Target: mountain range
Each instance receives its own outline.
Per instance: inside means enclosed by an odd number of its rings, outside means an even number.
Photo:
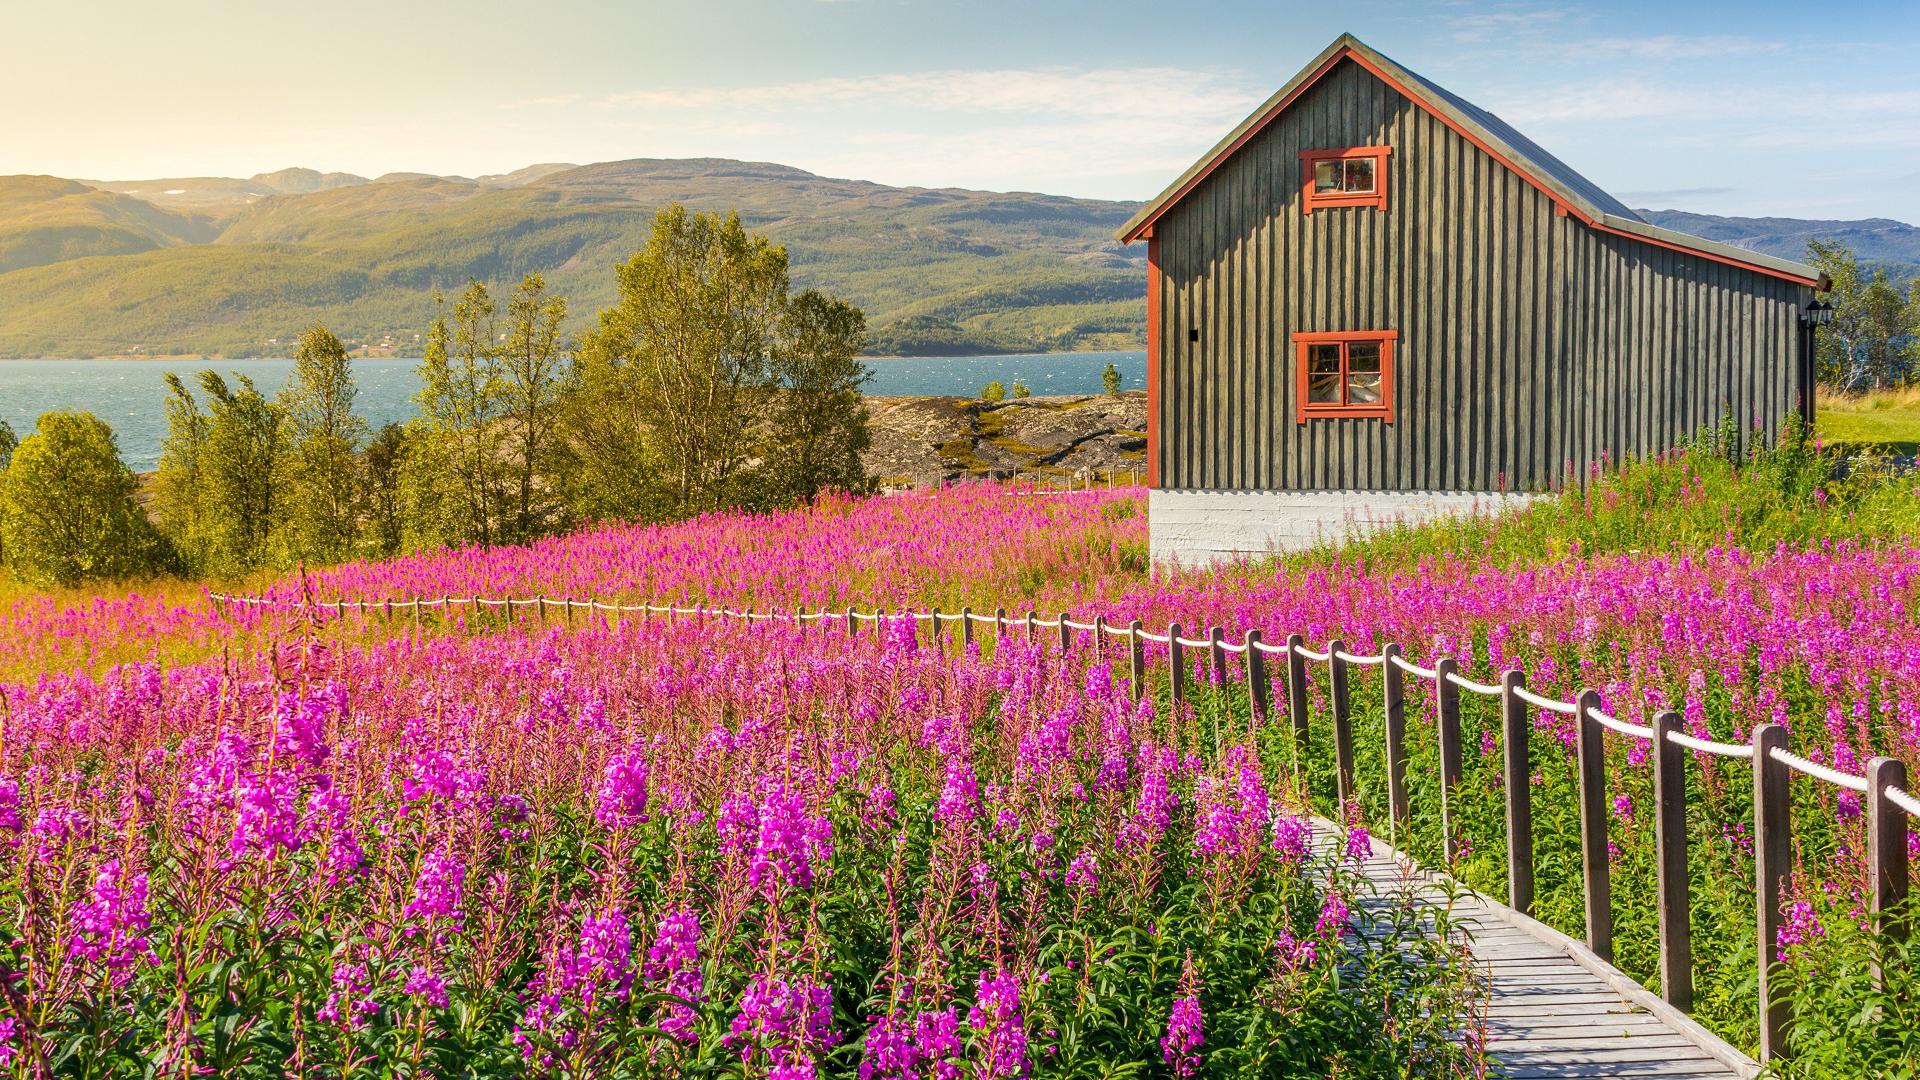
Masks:
[[[1139,347],[1144,337],[1145,245],[1118,246],[1111,235],[1139,204],[1027,193],[897,187],[821,176],[779,164],[713,159],[639,159],[579,166],[552,162],[477,178],[400,172],[374,178],[296,168],[244,178],[194,177],[109,181],[33,176],[0,177],[0,356],[283,355],[305,327],[319,320],[364,352],[414,354],[434,311],[432,295],[455,293],[472,277],[503,290],[534,269],[571,300],[575,329],[614,299],[613,266],[643,244],[653,212],[674,200],[697,210],[737,210],[746,224],[787,246],[796,285],[826,289],[858,303],[869,315],[873,353],[898,355]],[[1841,221],[1718,217],[1674,211],[1641,211],[1652,222],[1775,255],[1801,257],[1808,237],[1840,238],[1868,261],[1908,275],[1920,268],[1920,229],[1891,220]]]

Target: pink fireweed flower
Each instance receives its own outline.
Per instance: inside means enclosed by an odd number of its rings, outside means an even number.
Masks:
[[[597,1005],[605,1001],[626,1001],[634,978],[631,962],[631,930],[623,913],[613,908],[598,917],[590,912],[583,919],[577,939],[556,941],[549,945],[549,959],[544,970],[529,983],[526,993],[529,1002],[513,1037],[526,1061],[545,1060],[534,1035],[568,1049],[597,1031],[602,1021],[593,1015]]]
[[[1327,894],[1315,927],[1315,935],[1323,938],[1330,936],[1337,938],[1345,935],[1349,925],[1349,910],[1344,897],[1337,892]]]
[[[1312,828],[1310,821],[1304,816],[1280,814],[1274,820],[1272,848],[1285,866],[1297,867],[1305,864],[1309,856],[1309,844]]]
[[[1349,827],[1344,844],[1344,857],[1357,864],[1362,863],[1373,854],[1370,833],[1365,827],[1357,824]]]
[[[11,779],[0,778],[0,833],[20,833],[25,829],[25,823],[21,813],[22,799],[18,782]]]
[[[676,907],[660,916],[642,975],[651,987],[695,1003],[702,1001],[703,983],[699,960],[700,922],[697,914],[687,907]],[[686,1041],[698,1039],[693,1027],[697,1016],[691,1007],[678,1003],[667,1003],[659,1027],[671,1037]]]
[[[1076,855],[1069,865],[1064,877],[1064,883],[1070,888],[1078,889],[1090,894],[1097,891],[1099,878],[1097,857],[1087,851]]]
[[[1174,1076],[1181,1078],[1193,1077],[1198,1071],[1202,1062],[1199,1052],[1204,1040],[1204,1023],[1199,998],[1199,983],[1192,959],[1187,957],[1180,982],[1180,996],[1175,998],[1170,1011],[1166,1033],[1160,1042],[1163,1061],[1172,1067]]]
[[[132,979],[136,962],[143,959],[154,966],[159,963],[146,936],[152,922],[147,906],[148,878],[145,873],[126,873],[120,860],[114,859],[105,864],[96,876],[89,900],[74,906],[72,921],[77,930],[73,943],[75,954],[87,960],[102,963],[107,970],[111,985],[118,989]]]
[[[1777,959],[1783,963],[1788,961],[1793,950],[1806,945],[1815,939],[1825,935],[1825,930],[1809,901],[1794,901],[1789,907],[1786,919],[1778,929],[1776,939]]]
[[[827,987],[806,976],[787,978],[757,974],[743,995],[740,1010],[722,1044],[738,1049],[742,1063],[751,1063],[757,1049],[764,1050],[769,1062],[775,1066],[809,1062],[836,1043],[838,1036],[832,1026],[832,994]]]
[[[600,824],[609,828],[617,828],[644,823],[650,819],[647,813],[648,789],[648,765],[641,750],[635,749],[627,753],[615,756],[605,767],[595,806],[595,817]]]
[[[1612,801],[1612,806],[1615,816],[1628,823],[1634,822],[1635,807],[1633,800],[1628,793],[1623,792],[1616,795]]]
[[[1276,934],[1274,948],[1276,958],[1284,972],[1290,974],[1302,968],[1312,966],[1318,960],[1318,942],[1312,937],[1296,937],[1289,928],[1283,927]]]
[[[944,1009],[923,1011],[916,1017],[913,1038],[919,1059],[927,1065],[925,1076],[932,1080],[961,1080],[964,1049],[959,1033],[960,1021],[956,1010],[950,1006]]]
[[[950,761],[947,766],[943,786],[936,810],[936,818],[945,825],[959,827],[977,818],[981,811],[978,782],[973,767],[964,761]]]
[[[441,918],[458,926],[465,918],[461,909],[466,867],[444,848],[432,851],[424,858],[414,886],[413,896],[403,910],[408,921],[418,920],[425,924]]]
[[[827,817],[813,814],[805,797],[781,784],[770,790],[759,809],[757,841],[749,856],[749,880],[753,885],[771,887],[777,883],[800,889],[811,888],[815,880],[815,862],[831,860],[833,850],[832,825]]]
[[[380,1005],[372,995],[373,980],[367,964],[341,959],[334,963],[331,977],[333,990],[317,1014],[319,1020],[350,1030],[362,1029],[379,1013]]]
[[[895,1009],[876,1019],[863,1039],[863,1051],[859,1071],[860,1080],[919,1080],[922,1055],[914,1040],[912,1029],[906,1013]]]
[[[447,1008],[449,1001],[445,979],[435,975],[424,965],[414,965],[410,970],[403,987],[403,992],[410,996],[415,997],[435,1008]]]
[[[972,1028],[982,1070],[981,1077],[1025,1077],[1030,1067],[1027,1052],[1027,1039],[1020,999],[1021,991],[1019,981],[1003,968],[995,972],[983,972],[979,978],[975,1004],[968,1012],[968,1024]]]

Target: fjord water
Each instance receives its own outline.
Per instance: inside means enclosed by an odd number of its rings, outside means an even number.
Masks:
[[[155,468],[166,428],[164,372],[177,372],[198,390],[192,375],[203,369],[248,375],[264,393],[277,392],[286,382],[293,363],[287,359],[201,361],[176,359],[0,360],[0,416],[24,437],[42,412],[63,408],[90,410],[114,427],[125,459],[138,472]],[[871,396],[975,396],[988,381],[1025,382],[1036,395],[1093,393],[1102,390],[1102,374],[1109,361],[1121,372],[1123,388],[1137,389],[1145,386],[1145,353],[1138,351],[876,359],[869,361],[874,376],[864,390]],[[374,427],[413,416],[417,358],[379,358],[354,361],[359,391],[357,410]]]

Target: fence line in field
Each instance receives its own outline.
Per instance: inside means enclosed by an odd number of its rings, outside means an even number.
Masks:
[[[1909,789],[1905,764],[1890,757],[1873,757],[1861,777],[1809,760],[1786,750],[1786,728],[1770,722],[1756,727],[1748,744],[1722,743],[1685,734],[1678,711],[1661,711],[1644,727],[1601,712],[1598,692],[1585,688],[1570,702],[1529,692],[1522,670],[1506,670],[1498,683],[1481,683],[1462,675],[1453,656],[1420,667],[1391,643],[1374,655],[1353,654],[1339,638],[1317,652],[1298,633],[1272,645],[1254,628],[1232,643],[1217,626],[1194,638],[1175,622],[1163,634],[1147,631],[1138,619],[1120,627],[1100,615],[1086,623],[1063,611],[1055,618],[977,612],[804,611],[782,612],[541,597],[307,601],[213,593],[208,598],[222,605],[411,614],[417,626],[425,609],[537,608],[542,619],[559,607],[570,626],[575,612],[729,618],[743,621],[840,622],[854,635],[861,623],[905,618],[926,626],[937,645],[947,624],[957,623],[963,647],[975,643],[977,626],[993,626],[999,639],[1023,627],[1029,641],[1041,630],[1057,630],[1061,653],[1072,651],[1074,632],[1126,641],[1133,699],[1144,695],[1148,643],[1167,649],[1171,701],[1176,709],[1188,700],[1186,649],[1207,649],[1216,683],[1226,684],[1227,655],[1242,655],[1251,717],[1256,724],[1271,718],[1266,657],[1284,656],[1295,777],[1300,777],[1309,748],[1307,663],[1326,664],[1334,734],[1337,795],[1343,808],[1356,798],[1348,666],[1381,667],[1390,836],[1412,831],[1405,742],[1405,675],[1433,683],[1439,749],[1442,854],[1450,865],[1458,856],[1451,804],[1464,775],[1459,703],[1462,691],[1500,699],[1508,850],[1508,905],[1531,916],[1534,890],[1529,709],[1575,717],[1586,944],[1599,958],[1613,960],[1603,732],[1653,743],[1657,898],[1661,997],[1680,1010],[1690,1010],[1693,996],[1685,752],[1752,761],[1761,1061],[1784,1058],[1789,1014],[1774,985],[1773,962],[1792,865],[1790,782],[1792,772],[1866,796],[1869,910],[1883,934],[1903,940],[1910,930],[1894,914],[1910,894],[1908,819],[1920,819],[1920,800]]]

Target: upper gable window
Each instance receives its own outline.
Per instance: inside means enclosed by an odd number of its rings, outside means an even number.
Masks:
[[[1385,211],[1390,147],[1382,146],[1304,150],[1300,153],[1303,169],[1303,213],[1310,213],[1317,209],[1340,207],[1370,207]]]

